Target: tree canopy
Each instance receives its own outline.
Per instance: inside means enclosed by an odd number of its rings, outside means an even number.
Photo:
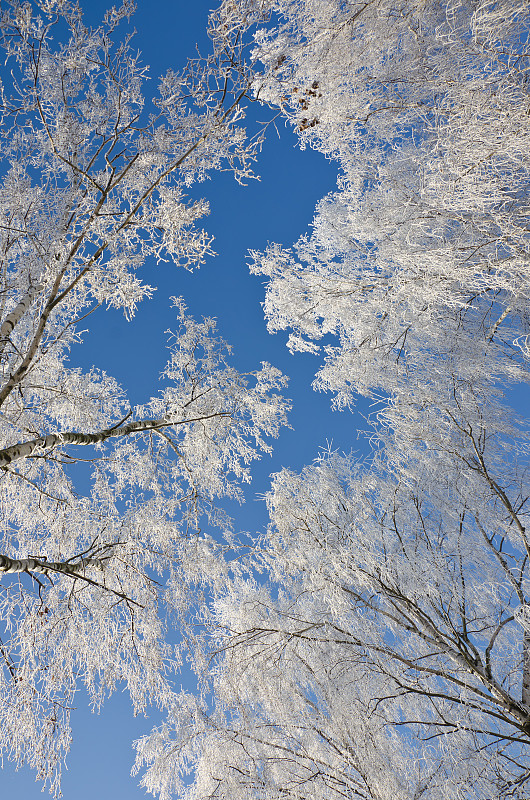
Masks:
[[[61,761],[70,744],[69,713],[76,690],[83,685],[96,707],[118,685],[126,685],[136,712],[149,704],[166,707],[172,695],[169,677],[180,661],[167,639],[167,615],[186,617],[199,598],[203,572],[211,579],[218,543],[209,535],[199,536],[201,521],[227,527],[217,498],[239,496],[238,484],[249,479],[249,465],[285,421],[286,403],[277,391],[285,382],[278,371],[265,363],[246,376],[230,366],[228,350],[211,319],[193,321],[181,299],[173,299],[175,319],[161,391],[132,408],[123,387],[96,367],[86,373],[68,364],[69,349],[81,338],[80,327],[101,304],[129,312],[152,291],[135,274],[146,259],[169,259],[186,269],[201,263],[209,249],[209,237],[196,224],[208,206],[186,200],[186,188],[223,164],[241,181],[248,174],[256,143],[247,143],[239,123],[249,79],[237,64],[240,48],[231,33],[218,39],[209,58],[190,62],[182,74],[167,73],[148,107],[142,95],[143,67],[120,27],[133,10],[130,2],[108,12],[100,28],[87,28],[76,2],[5,3],[0,24],[5,66],[2,93],[0,224],[1,281],[0,500],[2,519],[0,569],[3,573],[1,603],[0,747],[17,763],[28,763],[57,791]],[[91,475],[89,489],[76,467],[89,463]]]
[[[526,1],[224,0],[210,19],[211,53],[164,77],[149,105],[140,93],[145,71],[120,26],[133,11],[128,1],[92,30],[70,0],[10,1],[2,11],[1,39],[6,65],[2,94],[0,398],[2,545],[0,745],[14,761],[31,763],[53,790],[59,790],[60,764],[69,744],[68,709],[79,684],[97,705],[119,685],[127,685],[135,711],[157,704],[167,720],[135,744],[144,787],[164,798],[236,800],[484,800],[527,797],[530,778],[530,637],[528,425],[510,409],[510,389],[529,380],[529,7]],[[286,423],[285,377],[268,363],[245,375],[236,371],[211,319],[193,320],[181,298],[173,298],[176,320],[161,392],[130,408],[124,389],[95,367],[89,373],[69,366],[67,355],[88,315],[102,304],[129,312],[152,291],[136,275],[147,259],[168,259],[189,269],[210,252],[210,237],[196,226],[208,205],[186,199],[187,188],[216,169],[230,169],[240,181],[248,177],[262,139],[249,140],[241,126],[245,103],[262,104],[293,127],[301,147],[312,147],[338,164],[339,184],[317,207],[311,235],[252,254],[251,271],[267,278],[264,312],[270,332],[289,331],[289,350],[320,355],[314,388],[332,393],[334,406],[347,411],[361,394],[374,400],[368,457],[328,451],[298,474],[286,468],[274,476],[267,500],[271,524],[259,539],[243,545],[229,527],[222,499],[238,497],[252,462]],[[168,615],[176,624],[198,677],[198,693],[178,691],[172,678],[182,658],[167,640]],[[75,475],[87,461],[92,474],[87,492]]]
[[[362,393],[378,404],[371,422],[372,455],[360,463],[357,455],[325,454],[300,474],[285,470],[275,476],[268,499],[271,522],[252,558],[256,575],[235,578],[211,606],[211,695],[192,702],[186,697],[172,713],[172,723],[139,743],[139,761],[150,765],[144,785],[191,798],[458,798],[527,797],[529,776],[530,646],[528,615],[528,428],[509,408],[509,388],[528,381],[528,88],[528,4],[520,3],[278,2],[270,4],[274,22],[257,30],[255,56],[263,66],[253,90],[290,120],[302,144],[339,161],[339,189],[318,204],[313,233],[288,249],[276,244],[253,254],[253,271],[267,277],[265,312],[271,332],[288,330],[290,350],[323,354],[314,387],[334,393],[334,404],[345,409]],[[189,758],[197,763],[196,781],[189,790],[175,777]]]

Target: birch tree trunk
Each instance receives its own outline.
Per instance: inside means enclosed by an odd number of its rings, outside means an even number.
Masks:
[[[522,702],[528,709],[530,715],[530,634],[525,627],[523,635],[523,655],[522,659],[523,663],[522,670]]]

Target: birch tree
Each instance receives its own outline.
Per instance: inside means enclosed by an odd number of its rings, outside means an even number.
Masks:
[[[277,476],[269,499],[272,523],[260,554],[271,580],[267,588],[251,579],[237,582],[215,605],[214,645],[211,668],[216,700],[215,709],[186,697],[171,713],[170,722],[138,744],[141,760],[150,764],[144,785],[191,797],[361,797],[367,800],[399,798],[523,798],[527,796],[529,753],[527,634],[528,585],[525,533],[515,527],[506,503],[492,492],[485,476],[459,466],[449,482],[437,488],[394,478],[376,468],[364,471],[348,460],[332,456],[296,475],[285,471]],[[193,758],[198,762],[194,788],[187,793],[173,778]],[[497,486],[512,505],[516,488],[506,489],[499,473]],[[514,514],[522,528],[528,514],[526,504]],[[492,478],[493,467],[484,455],[485,473]]]
[[[528,619],[528,427],[509,407],[506,389],[528,379],[528,3],[351,2],[279,0],[267,4],[272,22],[257,29],[255,56],[264,68],[253,84],[256,95],[289,119],[302,142],[337,160],[341,173],[338,190],[319,203],[312,233],[288,249],[277,244],[253,256],[253,270],[268,277],[265,311],[271,331],[288,330],[291,351],[323,353],[315,388],[333,392],[338,407],[350,407],[361,393],[378,403],[369,431],[374,448],[365,464],[353,456],[326,455],[298,475],[286,470],[275,476],[268,502],[272,521],[245,575],[228,582],[212,604],[210,640],[206,639],[213,699],[182,696],[165,725],[138,743],[138,765],[149,765],[144,784],[149,789],[191,798],[322,798],[486,800],[529,796],[530,642]],[[225,2],[222,7],[228,21],[257,4]],[[197,770],[191,788],[182,779],[191,762]]]
[[[68,362],[69,351],[82,340],[80,329],[98,306],[121,308],[131,318],[138,302],[150,296],[152,288],[140,280],[138,270],[148,260],[168,260],[191,270],[210,253],[210,237],[195,224],[208,211],[207,202],[187,200],[186,189],[216,168],[230,169],[239,181],[248,177],[257,142],[249,143],[240,124],[250,79],[241,58],[242,46],[230,30],[216,32],[211,55],[161,77],[158,94],[147,102],[141,92],[146,70],[123,29],[134,7],[128,2],[109,11],[99,28],[85,26],[79,6],[69,0],[2,3],[0,33],[3,56],[0,143],[0,497],[1,519],[0,566],[0,751],[18,764],[28,763],[57,794],[62,761],[70,743],[69,715],[77,689],[83,685],[95,708],[119,685],[128,689],[134,711],[171,704],[170,676],[181,658],[166,638],[168,622],[184,622],[194,603],[201,606],[201,584],[223,574],[223,546],[200,531],[205,519],[228,533],[231,523],[216,505],[218,497],[240,497],[239,483],[250,479],[249,467],[284,421],[286,405],[278,393],[285,380],[267,363],[250,375],[239,374],[229,363],[228,348],[216,334],[213,320],[193,321],[181,300],[173,298],[175,321],[160,393],[131,408],[125,390],[97,367],[85,372]]]
[[[214,698],[182,696],[171,710],[166,723],[138,742],[138,767],[149,766],[142,783],[152,791],[192,798],[324,798],[356,797],[370,800],[527,798],[530,770],[528,515],[528,434],[505,415],[502,432],[489,431],[479,408],[466,407],[450,428],[433,427],[428,447],[386,436],[385,447],[363,465],[351,457],[327,454],[299,475],[285,470],[275,476],[268,500],[271,524],[254,553],[249,574],[230,581],[212,605],[209,636],[205,638],[206,685]],[[197,767],[192,788],[182,779],[191,762]]]
[[[265,254],[255,253],[254,270],[269,277],[265,309],[271,331],[288,329],[291,350],[319,352],[319,339],[332,335],[323,352],[325,361],[317,377],[317,388],[335,392],[339,405],[347,404],[355,394],[409,394],[410,385],[428,384],[439,352],[460,354],[480,372],[510,381],[525,378],[516,372],[527,349],[528,235],[527,57],[525,47],[528,24],[528,4],[428,3],[417,4],[277,2],[281,25],[259,32],[257,53],[267,68],[259,83],[259,95],[282,107],[302,141],[338,161],[341,170],[340,191],[323,199],[317,210],[312,237],[302,238],[291,250],[273,244]],[[485,363],[476,352],[479,337]]]

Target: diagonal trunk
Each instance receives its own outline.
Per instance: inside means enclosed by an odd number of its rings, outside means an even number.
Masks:
[[[7,342],[11,333],[23,315],[30,307],[34,298],[43,287],[39,285],[31,286],[26,294],[13,310],[6,318],[0,327],[0,353],[4,350]]]
[[[525,629],[523,635],[523,649],[522,662],[523,666],[522,683],[522,703],[530,710],[530,632]]]

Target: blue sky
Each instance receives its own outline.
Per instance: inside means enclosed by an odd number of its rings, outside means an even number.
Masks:
[[[285,348],[285,335],[270,336],[266,330],[261,305],[264,298],[263,278],[249,276],[247,249],[264,249],[269,241],[289,245],[310,227],[316,202],[335,187],[337,167],[315,152],[298,150],[294,133],[279,122],[280,137],[271,129],[255,171],[262,177],[243,189],[227,174],[214,175],[211,180],[192,188],[191,196],[209,200],[212,214],[202,222],[207,231],[215,236],[214,248],[218,255],[193,274],[173,266],[149,264],[144,274],[146,282],[159,287],[154,299],[142,302],[132,323],[115,311],[101,311],[90,318],[91,329],[82,345],[71,353],[71,361],[84,367],[97,366],[117,378],[128,391],[131,403],[141,403],[157,391],[158,377],[166,361],[165,331],[175,324],[168,297],[182,294],[192,314],[217,317],[220,334],[233,346],[235,364],[242,370],[256,369],[262,360],[270,361],[292,378],[287,394],[293,399],[292,426],[276,443],[274,456],[255,464],[253,482],[247,491],[247,504],[240,509],[232,508],[236,529],[253,532],[262,529],[266,519],[264,505],[255,498],[268,489],[269,475],[284,466],[298,470],[311,461],[328,442],[336,449],[363,449],[356,437],[356,429],[367,427],[361,416],[330,411],[330,397],[313,392],[310,387],[319,359],[309,355],[291,356]],[[112,697],[100,715],[91,715],[80,694],[73,718],[74,740],[63,782],[63,796],[68,800],[119,800],[146,797],[129,774],[133,759],[131,741],[149,730],[156,719],[133,718],[125,693]],[[136,43],[154,79],[169,67],[180,68],[195,51],[196,42],[206,51],[206,21],[214,0],[139,0],[133,23],[138,32]],[[2,775],[3,793],[31,800],[42,797],[40,786],[28,770],[16,772],[7,764]],[[96,23],[108,4],[99,0],[81,0],[90,22]],[[359,412],[368,413],[368,403],[359,403]],[[265,115],[256,108],[257,119]]]

